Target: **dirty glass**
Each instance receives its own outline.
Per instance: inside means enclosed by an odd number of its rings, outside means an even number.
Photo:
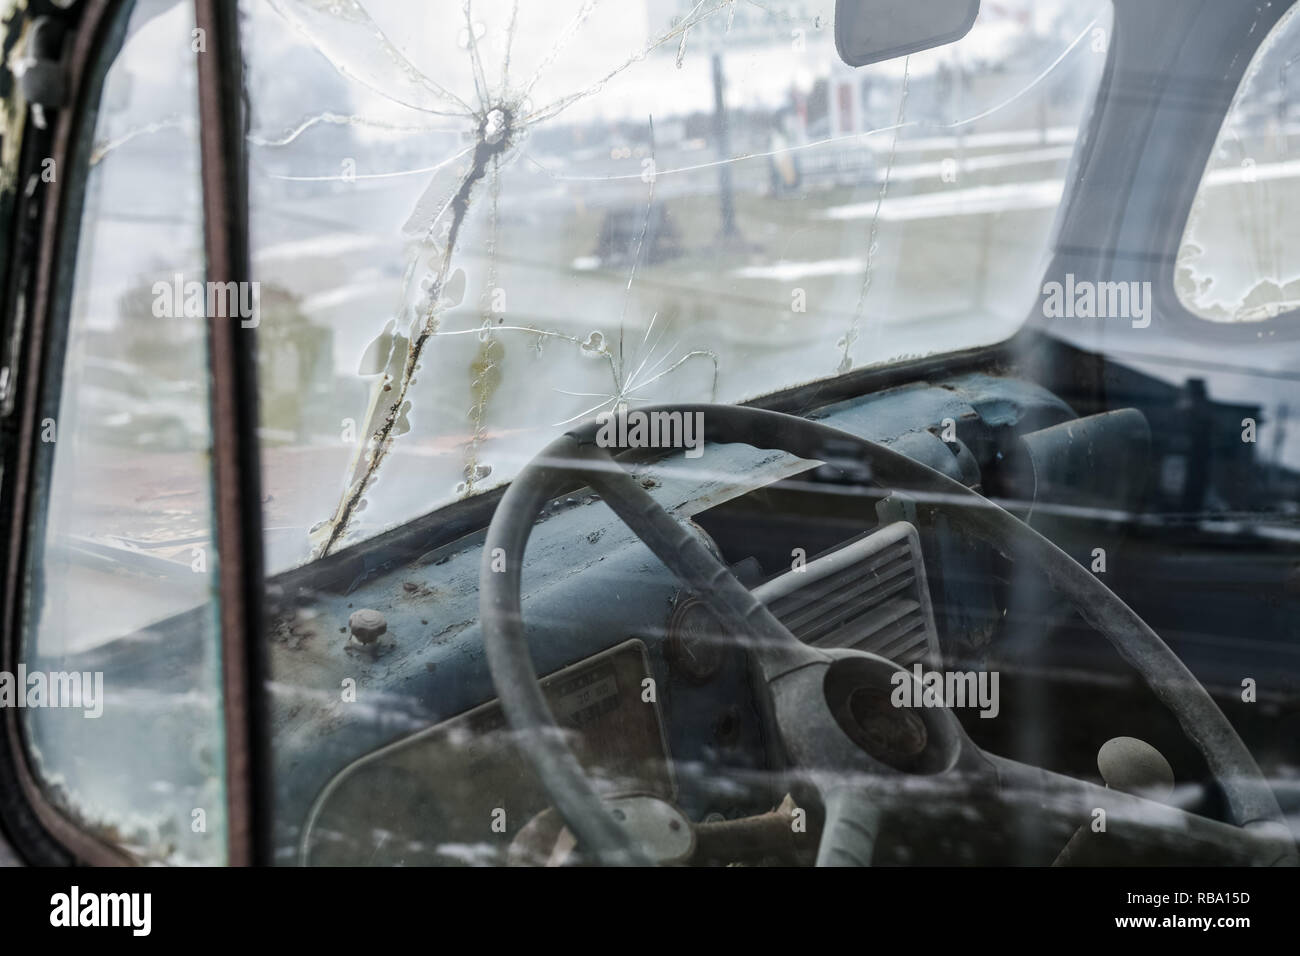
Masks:
[[[1111,17],[1106,0],[987,3],[971,33],[956,44],[854,71],[835,56],[831,0],[637,0],[530,3],[370,0],[250,0],[242,4],[250,105],[251,229],[255,276],[261,284],[260,356],[268,565],[272,571],[304,563],[433,509],[504,483],[561,429],[612,407],[676,401],[731,402],[874,365],[997,342],[1012,333],[1032,308],[1068,166],[1105,61]]]
[[[1252,322],[1266,320],[1300,307],[1300,160],[1296,157],[1300,120],[1293,89],[1300,81],[1300,17],[1293,8],[1277,23],[1254,56],[1225,119],[1208,162],[1184,234],[1176,264],[1175,289],[1182,304],[1200,318],[1217,322]]]
[[[219,863],[225,855],[222,728],[217,635],[212,594],[216,562],[211,516],[204,320],[177,310],[174,289],[204,276],[193,11],[189,2],[140,0],[125,19],[125,42],[107,72],[88,150],[89,169],[53,171],[65,183],[85,182],[82,221],[72,276],[66,350],[48,376],[61,386],[57,404],[42,411],[38,452],[43,458],[25,614],[23,716],[34,771],[55,805],[81,826],[145,862]]]

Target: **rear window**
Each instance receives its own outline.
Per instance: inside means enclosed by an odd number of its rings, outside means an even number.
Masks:
[[[1199,187],[1177,259],[1175,288],[1182,305],[1198,317],[1215,322],[1261,322],[1300,307],[1300,163],[1291,150],[1300,143],[1300,98],[1294,94],[1300,86],[1300,18],[1295,7],[1278,22],[1254,56],[1224,122]]]

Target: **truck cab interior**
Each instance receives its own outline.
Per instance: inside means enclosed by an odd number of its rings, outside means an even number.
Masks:
[[[10,0],[3,24],[0,293],[1,671],[23,677],[0,689],[0,847],[23,863],[437,866],[1066,866],[1295,865],[1300,824],[1300,172],[1300,107],[1288,74],[1300,54],[1295,0],[877,0],[398,3],[394,0]],[[58,702],[56,675],[79,675],[79,703]]]

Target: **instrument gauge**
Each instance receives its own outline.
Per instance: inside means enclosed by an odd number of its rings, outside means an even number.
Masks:
[[[711,680],[723,666],[725,648],[733,639],[725,630],[721,622],[711,609],[698,598],[690,597],[678,604],[670,620],[665,651],[669,663],[675,672],[693,682],[702,683]]]

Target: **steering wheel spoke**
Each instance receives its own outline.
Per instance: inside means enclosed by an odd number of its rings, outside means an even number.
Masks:
[[[825,820],[815,865],[821,867],[870,866],[883,817],[883,808],[865,789],[848,784],[826,787],[823,792]]]
[[[710,607],[730,633],[737,635],[759,664],[765,678],[770,681],[795,668],[824,657],[817,651],[800,642],[779,619],[738,580],[732,571],[713,554],[690,525],[672,517],[647,490],[615,460],[608,450],[592,443],[575,446],[575,470],[582,474],[621,520],[644,542],[680,581]]]

